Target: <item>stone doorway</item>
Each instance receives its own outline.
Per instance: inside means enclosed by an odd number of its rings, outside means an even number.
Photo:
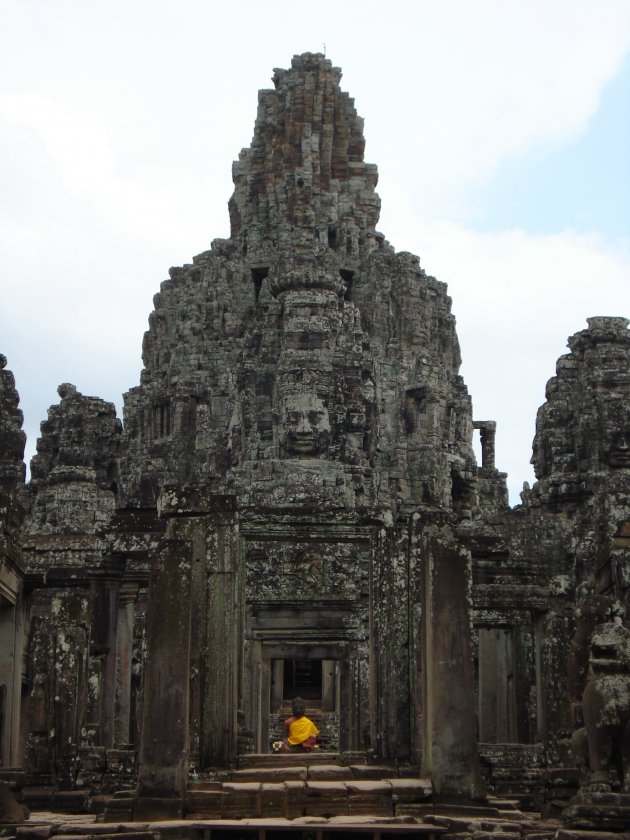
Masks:
[[[306,657],[297,658],[275,659],[271,660],[270,706],[269,721],[269,741],[280,740],[285,736],[284,720],[291,715],[291,702],[296,697],[302,697],[306,703],[306,714],[313,721],[320,731],[319,742],[322,749],[336,753],[339,748],[339,664],[337,660]]]
[[[306,713],[320,729],[320,745],[323,751],[357,750],[364,747],[364,732],[369,724],[368,698],[367,652],[361,645],[349,640],[325,641],[311,638],[307,642],[297,638],[291,641],[272,639],[254,639],[246,645],[246,666],[244,670],[244,717],[254,733],[254,752],[269,753],[272,741],[284,739],[286,732],[284,721],[291,713],[291,700],[296,696],[306,696]]]
[[[293,698],[300,695],[310,707],[321,708],[322,700],[322,660],[304,659],[287,659],[283,661],[283,707],[289,706]]]

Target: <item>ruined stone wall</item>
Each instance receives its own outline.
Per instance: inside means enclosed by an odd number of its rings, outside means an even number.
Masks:
[[[571,353],[558,360],[557,375],[547,384],[547,401],[538,414],[533,456],[537,481],[532,490],[524,494],[524,505],[527,511],[551,511],[567,518],[564,549],[573,561],[570,587],[587,586],[597,593],[610,593],[624,603],[626,620],[630,620],[628,594],[630,571],[627,538],[630,502],[630,333],[627,318],[588,318],[588,329],[580,331],[568,340]]]
[[[23,712],[28,736],[24,752],[25,767],[35,782],[69,789],[81,784],[100,791],[129,783],[127,762],[111,751],[138,742],[141,692],[139,682],[144,642],[143,620],[148,574],[146,555],[152,532],[151,522],[119,521],[112,527],[120,483],[118,465],[122,429],[113,405],[94,397],[86,397],[69,384],[59,386],[60,403],[50,408],[32,463],[27,498],[29,506],[22,541],[28,575],[27,597],[30,670]]]
[[[571,353],[558,359],[556,376],[547,383],[547,400],[538,413],[532,457],[538,480],[532,489],[524,488],[522,505],[512,511],[500,508],[488,509],[459,534],[472,553],[480,726],[479,740],[495,745],[484,749],[487,761],[493,766],[495,790],[509,793],[521,791],[534,805],[554,795],[554,785],[545,792],[541,773],[532,772],[524,787],[523,762],[531,752],[531,768],[547,766],[548,780],[572,778],[574,785],[580,777],[553,769],[574,765],[571,741],[574,726],[569,699],[576,692],[567,681],[567,663],[575,630],[574,608],[586,593],[606,595],[621,602],[622,621],[629,625],[628,599],[630,475],[627,440],[630,381],[630,337],[627,318],[588,318],[588,328],[568,339]],[[506,743],[521,744],[518,761]]]

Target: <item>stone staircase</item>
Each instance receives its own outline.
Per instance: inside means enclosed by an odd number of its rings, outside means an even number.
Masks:
[[[189,783],[183,818],[149,816],[135,812],[135,791],[121,791],[106,800],[104,814],[81,817],[48,813],[32,814],[31,820],[15,827],[15,840],[43,840],[54,837],[63,840],[85,840],[88,836],[105,840],[437,840],[446,834],[469,840],[583,840],[568,835],[557,822],[519,811],[519,800],[491,799],[477,805],[435,806],[429,781],[420,779],[417,768],[368,763],[364,754],[321,752],[242,756],[237,770],[217,770],[204,773],[200,779]]]
[[[229,778],[211,778],[211,774],[189,785],[187,805],[187,819],[285,818],[291,820],[304,816],[329,818],[343,816],[367,815],[385,818],[404,816],[407,805],[425,802],[431,797],[430,783],[419,778],[416,770],[409,768],[406,774],[394,766],[372,765],[365,763],[341,763],[339,754],[319,751],[311,753],[295,753],[276,755],[252,755],[241,757],[239,769],[231,773]]]

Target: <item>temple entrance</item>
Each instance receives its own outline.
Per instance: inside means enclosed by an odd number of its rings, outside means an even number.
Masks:
[[[316,709],[328,712],[338,711],[339,701],[339,664],[337,660],[301,658],[299,659],[274,659],[271,663],[271,690],[270,711],[275,712],[285,709],[290,711],[292,699],[299,696],[306,700],[307,709]]]
[[[274,742],[284,740],[287,734],[284,722],[291,714],[291,701],[299,696],[305,700],[306,714],[321,731],[320,748],[326,752],[355,751],[370,748],[370,712],[369,652],[365,629],[366,613],[354,613],[345,602],[328,604],[302,602],[298,603],[260,602],[248,604],[245,622],[242,680],[239,690],[245,727],[252,732],[252,748],[255,753],[270,753]]]
[[[322,750],[336,752],[339,748],[339,664],[337,660],[327,660],[316,658],[271,659],[270,711],[269,716],[269,741],[282,740],[286,733],[284,720],[291,715],[292,700],[299,696],[305,701],[307,716],[313,721],[320,731],[318,741]]]

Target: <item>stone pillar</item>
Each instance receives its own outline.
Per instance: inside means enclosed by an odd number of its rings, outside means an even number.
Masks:
[[[162,542],[155,558],[151,576],[147,617],[147,658],[144,681],[143,725],[141,742],[137,800],[135,804],[134,820],[148,820],[182,817],[188,772],[189,660],[190,646],[191,564],[191,545],[189,541],[173,538],[170,533]],[[170,531],[180,532],[176,519]]]
[[[203,517],[195,517],[190,519],[190,535],[192,542],[191,628],[190,669],[190,695],[189,710],[190,740],[189,747],[190,769],[199,769],[202,765],[203,718],[204,696],[206,685],[204,666],[208,616],[207,597],[207,577],[205,559],[205,521]]]
[[[213,510],[206,520],[206,569],[208,578],[207,618],[205,652],[205,679],[202,752],[202,766],[228,766],[236,761],[237,754],[237,714],[242,698],[241,674],[243,665],[243,582],[239,559],[239,545],[234,513],[229,503],[223,503],[218,499],[213,501]],[[268,724],[271,678],[269,661],[265,664],[264,683],[261,688],[267,711],[263,715],[263,733]],[[268,735],[263,734],[262,752],[268,750]]]
[[[96,622],[93,631],[93,639],[103,652],[102,688],[103,694],[102,702],[103,714],[101,719],[102,733],[102,743],[108,748],[113,747],[115,742],[115,717],[117,662],[117,640],[116,636],[118,615],[119,580],[105,580],[98,595],[100,621]]]
[[[336,711],[337,688],[336,681],[336,660],[322,660],[322,710],[327,711]]]
[[[271,712],[276,712],[281,711],[284,694],[284,660],[278,659],[272,661],[272,673],[271,696]]]
[[[411,573],[408,528],[381,528],[374,553],[371,586],[370,625],[371,711],[371,744],[380,758],[409,762],[414,747],[411,723],[413,708],[411,695],[410,630],[409,606]]]
[[[424,646],[424,750],[422,774],[432,777],[435,803],[462,803],[481,800],[486,796],[481,776],[476,734],[476,721],[470,611],[470,556],[455,543],[453,534],[448,527],[430,526],[423,528],[419,535],[424,568],[423,628]]]
[[[496,425],[496,421],[473,421],[473,428],[480,431],[480,439],[482,455],[482,469],[495,470],[495,445]]]
[[[19,702],[20,698],[19,685],[16,675],[21,678],[20,660],[16,655],[18,636],[16,629],[16,603],[6,602],[0,589],[0,764],[5,767],[17,766],[17,736],[19,732],[19,718],[16,714],[16,706],[19,715]]]
[[[133,641],[134,605],[137,596],[138,588],[137,584],[123,583],[119,592],[117,622],[116,649],[116,673],[114,719],[114,744],[116,748],[130,744],[130,710],[132,673],[131,675]]]

